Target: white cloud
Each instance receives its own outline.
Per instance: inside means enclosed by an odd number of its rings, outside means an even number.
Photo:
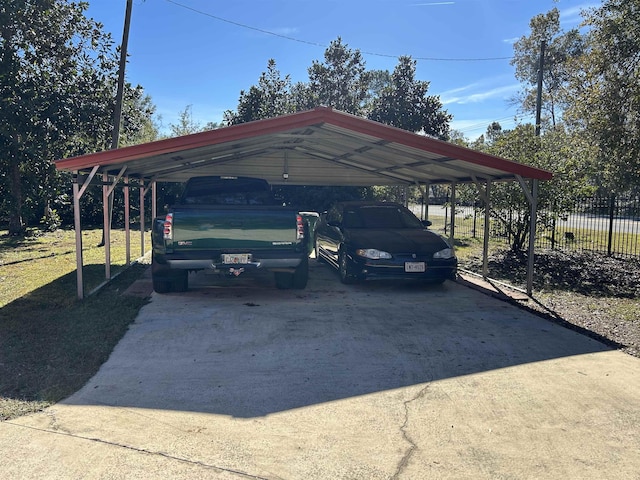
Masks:
[[[451,123],[451,128],[459,131],[463,133],[467,136],[478,135],[478,136],[486,131],[487,126],[489,126],[494,120],[487,118],[474,118],[476,119],[458,120],[454,119]]]
[[[494,122],[498,122],[504,130],[509,130],[515,128],[518,124],[533,123],[534,119],[526,117],[518,117],[515,115],[499,118],[481,117],[459,120],[454,119],[451,123],[451,128],[460,132],[467,138],[473,141],[482,135],[486,133],[487,127]]]
[[[275,34],[285,36],[290,36],[299,33],[299,29],[296,27],[281,27],[279,28],[269,29],[269,31]]]
[[[479,89],[480,84],[471,84],[467,86],[449,90],[440,94],[443,105],[452,104],[459,104],[480,103],[490,99],[499,98],[507,99],[521,87],[518,83],[512,84],[485,89]]]

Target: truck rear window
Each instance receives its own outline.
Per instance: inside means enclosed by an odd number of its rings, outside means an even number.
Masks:
[[[203,177],[191,179],[186,186],[181,200],[181,204],[192,205],[274,205],[277,203],[272,194],[268,184],[265,180],[242,177],[235,178]]]

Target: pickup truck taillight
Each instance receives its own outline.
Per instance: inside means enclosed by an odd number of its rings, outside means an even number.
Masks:
[[[172,229],[173,215],[174,214],[170,213],[166,215],[165,220],[163,226],[163,238],[166,240],[172,240]]]
[[[297,214],[296,219],[296,227],[297,235],[296,239],[299,240],[303,240],[305,236],[304,227],[304,220],[302,216]]]

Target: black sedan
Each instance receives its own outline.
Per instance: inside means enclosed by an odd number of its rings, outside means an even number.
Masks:
[[[325,261],[338,270],[342,283],[352,283],[359,280],[382,279],[411,279],[437,283],[441,283],[448,279],[454,279],[457,271],[457,261],[453,249],[443,237],[427,229],[431,222],[422,222],[409,210],[401,204],[382,202],[343,202],[336,204],[321,216],[316,228],[315,239],[315,253],[318,260]]]

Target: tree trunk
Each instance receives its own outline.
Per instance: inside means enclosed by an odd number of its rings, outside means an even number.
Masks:
[[[19,165],[15,162],[11,162],[10,169],[10,180],[9,184],[10,190],[9,234],[9,235],[18,236],[24,235],[25,227],[22,215],[22,208],[23,204],[21,178],[20,174]]]

